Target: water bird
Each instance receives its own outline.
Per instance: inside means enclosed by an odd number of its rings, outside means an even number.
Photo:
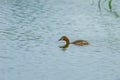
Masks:
[[[68,48],[69,46],[69,44],[73,44],[79,46],[89,45],[89,42],[85,40],[77,40],[73,42],[70,43],[69,38],[67,36],[63,36],[58,40],[61,41],[62,40],[66,42],[66,44],[62,46],[59,47],[62,48]]]

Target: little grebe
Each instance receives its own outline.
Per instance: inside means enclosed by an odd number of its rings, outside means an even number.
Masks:
[[[89,43],[85,40],[77,40],[71,43],[70,42],[67,36],[63,36],[58,40],[61,41],[62,40],[66,42],[67,43],[63,46],[60,46],[60,48],[66,48],[70,45],[68,44],[74,44],[80,46],[89,45]]]

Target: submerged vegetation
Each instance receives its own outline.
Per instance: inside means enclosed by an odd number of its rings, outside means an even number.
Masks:
[[[102,8],[102,4],[106,2],[107,1],[107,7],[108,5],[107,10],[105,7],[105,9],[117,17],[120,17],[118,13],[116,13],[118,12],[113,10],[113,4],[112,6],[113,0],[102,0],[98,0],[98,7],[101,12]]]

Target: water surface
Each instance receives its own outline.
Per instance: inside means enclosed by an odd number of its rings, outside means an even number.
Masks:
[[[80,0],[8,0],[1,0],[0,7],[0,80],[57,80],[112,80],[119,80],[120,68],[120,53],[120,39],[119,35],[120,33],[120,29],[119,22],[120,24],[120,19],[113,14],[109,12],[105,9],[107,7],[103,3],[102,10],[100,13],[96,0],[84,0],[86,1]],[[64,35],[69,36],[70,42],[79,39],[84,39],[89,41],[90,45],[82,47],[75,46],[71,44],[68,49],[64,51],[58,47],[64,44],[63,42],[58,42],[58,39]],[[119,11],[119,7],[120,1],[116,2],[113,2],[114,7],[114,11]]]

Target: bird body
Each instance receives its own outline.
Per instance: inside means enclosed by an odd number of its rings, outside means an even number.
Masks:
[[[73,42],[70,44],[74,44],[80,46],[89,45],[89,43],[85,40],[77,40]]]

